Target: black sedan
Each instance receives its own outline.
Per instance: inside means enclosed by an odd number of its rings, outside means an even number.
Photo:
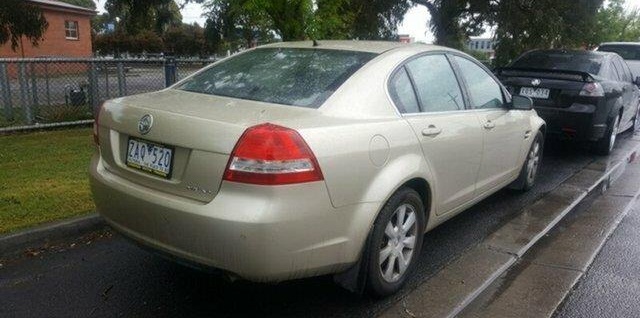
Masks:
[[[629,68],[619,55],[614,53],[577,50],[535,50],[523,54],[507,67],[497,69],[496,74],[512,94],[531,97],[534,102],[534,107],[542,118],[547,122],[547,136],[559,138],[586,141],[591,143],[595,152],[606,155],[610,153],[614,146],[617,133],[640,126],[639,106],[640,90],[638,89],[639,79],[634,79]]]

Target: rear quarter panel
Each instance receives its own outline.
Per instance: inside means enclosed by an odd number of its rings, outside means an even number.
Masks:
[[[420,147],[413,132],[406,122],[400,119],[392,119],[366,123],[362,122],[310,130],[303,130],[301,133],[316,155],[322,170],[334,206],[339,207],[356,203],[385,201],[403,180],[413,176],[426,177],[429,173],[423,158]]]
[[[297,129],[310,147],[318,159],[333,206],[337,208],[366,203],[376,209],[358,210],[358,223],[371,225],[384,203],[405,182],[414,178],[422,178],[431,184],[431,173],[424,159],[420,145],[410,125],[402,118],[389,98],[386,87],[388,76],[403,60],[427,49],[420,46],[382,54],[353,75],[318,110],[318,115],[312,118],[280,121],[275,123]],[[430,211],[434,211],[433,207],[427,207]]]

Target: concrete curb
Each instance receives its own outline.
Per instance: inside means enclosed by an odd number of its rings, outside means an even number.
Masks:
[[[511,316],[524,318],[529,317],[552,317],[563,304],[581,278],[586,274],[597,255],[627,215],[636,205],[640,190],[637,186],[640,175],[637,162],[633,174],[627,174],[621,179],[628,182],[620,187],[620,183],[616,184],[617,193],[606,193],[592,202],[588,208],[562,222],[562,230],[554,230],[516,265],[503,275],[502,281],[490,287],[462,312],[458,317],[498,317]],[[621,190],[628,193],[620,195]]]
[[[0,236],[0,256],[4,256],[16,253],[28,248],[35,247],[39,247],[47,243],[64,239],[73,236],[80,236],[107,226],[103,219],[97,213],[93,213],[88,215],[50,223],[42,225],[36,227],[2,236]]]
[[[377,317],[455,317],[460,313],[501,276],[530,249],[549,232],[570,212],[591,193],[597,191],[598,186],[608,185],[619,177],[629,161],[640,151],[640,136],[635,135],[627,141],[624,150],[619,148],[618,152],[591,164],[564,181],[556,190],[568,194],[571,199],[567,200],[554,199],[553,193],[548,194],[531,205],[546,201],[553,207],[539,222],[540,227],[529,227],[523,222],[518,222],[518,216],[486,238],[471,250],[461,256],[447,265],[436,274],[405,296],[398,302],[379,313]],[[477,264],[491,264],[491,271],[478,273]],[[521,216],[529,221],[537,217],[525,208]],[[497,258],[496,253],[504,258]]]

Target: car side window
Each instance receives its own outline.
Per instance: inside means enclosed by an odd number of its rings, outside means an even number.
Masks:
[[[418,103],[414,89],[407,73],[406,69],[403,67],[394,73],[390,81],[389,86],[390,94],[396,105],[400,113],[419,113],[420,109]]]
[[[437,112],[463,110],[465,107],[462,92],[452,67],[445,55],[441,54],[433,54],[419,57],[410,61],[406,65],[407,70],[414,82],[419,102],[423,112]]]
[[[609,79],[616,81],[622,81],[622,71],[618,69],[618,68],[614,62],[613,61],[609,63],[610,73]]]
[[[503,93],[501,87],[495,79],[486,71],[475,63],[465,58],[458,56],[454,56],[454,59],[458,65],[461,73],[467,85],[472,105],[475,109],[497,108],[501,108],[505,105]]]
[[[632,82],[632,76],[630,71],[628,67],[624,61],[620,58],[616,58],[614,62],[616,63],[617,67],[621,74],[621,78],[626,82]]]

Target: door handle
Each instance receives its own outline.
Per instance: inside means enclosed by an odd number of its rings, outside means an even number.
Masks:
[[[485,129],[490,130],[494,128],[495,128],[495,124],[490,121],[487,121],[483,126]]]
[[[422,135],[426,137],[434,137],[438,135],[442,132],[442,129],[437,127],[434,125],[429,125],[427,129],[422,130]]]

